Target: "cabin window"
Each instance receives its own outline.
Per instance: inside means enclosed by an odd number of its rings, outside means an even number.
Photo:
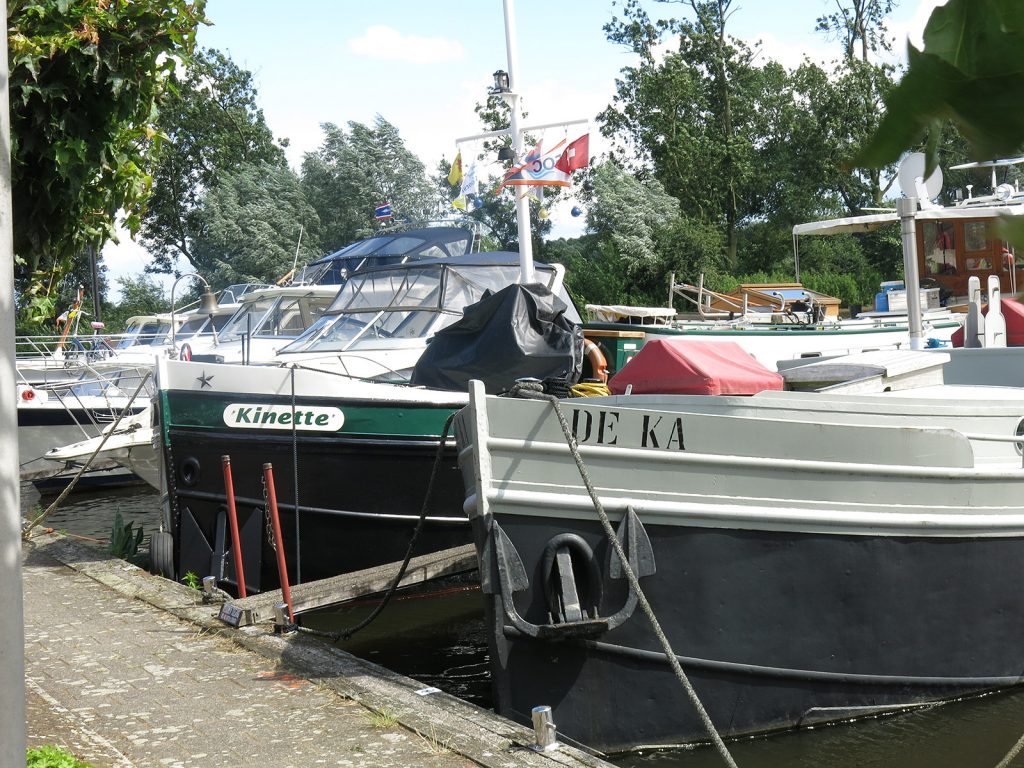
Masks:
[[[989,237],[989,221],[971,221],[964,223],[964,243],[967,254],[975,254],[966,256],[964,263],[967,271],[989,271],[993,269],[993,258],[991,244]]]
[[[956,274],[956,247],[954,226],[952,222],[924,222],[925,263],[927,275],[945,275]]]
[[[990,247],[988,236],[988,223],[984,221],[973,221],[964,224],[964,238],[965,248],[967,252],[989,251]]]

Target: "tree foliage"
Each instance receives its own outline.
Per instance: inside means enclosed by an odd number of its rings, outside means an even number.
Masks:
[[[391,203],[396,220],[417,224],[435,219],[441,210],[442,201],[436,188],[428,178],[423,163],[407,148],[396,127],[378,115],[372,126],[349,121],[347,131],[331,123],[321,124],[325,137],[320,149],[305,156],[302,167],[302,188],[321,221],[321,243],[326,250],[335,250],[357,238],[367,235],[380,227],[374,218],[374,207],[386,202]]]
[[[163,287],[155,282],[152,277],[143,274],[136,277],[126,277],[118,279],[121,295],[120,301],[114,306],[107,309],[104,320],[107,331],[113,333],[123,332],[127,321],[131,316],[161,313],[170,311],[169,299]]]
[[[728,22],[740,9],[730,0],[685,0],[677,4],[687,17],[653,20],[637,0],[626,0],[604,30],[609,40],[625,46],[637,56],[637,64],[622,69],[614,101],[600,116],[603,133],[613,141],[612,157],[640,181],[657,180],[668,195],[679,201],[679,215],[653,240],[656,257],[644,262],[655,267],[648,279],[652,289],[672,272],[693,282],[701,271],[710,281],[742,273],[792,271],[791,231],[794,224],[823,217],[854,214],[882,204],[894,177],[894,165],[875,168],[856,164],[857,152],[879,125],[880,106],[893,83],[893,67],[871,62],[872,54],[890,46],[882,21],[893,5],[887,0],[835,0],[833,11],[819,18],[818,29],[838,39],[841,45],[830,71],[808,61],[791,71],[727,33]],[[856,273],[897,264],[873,250],[879,244],[853,240],[841,258],[830,259],[827,249],[820,250],[822,264]],[[631,244],[607,231],[605,236],[625,267],[636,264]]]
[[[312,206],[306,201],[298,177],[289,169],[273,163],[247,163],[230,172],[221,173],[215,186],[208,191],[194,217],[196,231],[193,240],[191,259],[194,266],[216,290],[233,283],[248,282],[272,282],[286,276],[297,258],[300,265],[320,256],[318,217]]]
[[[98,248],[113,236],[116,212],[126,210],[129,230],[137,228],[139,211],[149,195],[152,154],[158,142],[155,120],[158,103],[177,64],[193,51],[197,26],[204,21],[204,0],[135,0],[131,2],[98,2],[94,0],[14,0],[8,4],[14,234],[19,302],[29,317],[39,320],[53,315],[52,290],[88,244]]]
[[[856,57],[858,42],[860,46],[860,58],[863,63],[869,61],[869,53],[876,53],[880,51],[891,51],[892,47],[891,41],[884,31],[884,20],[892,11],[895,5],[895,0],[834,0],[835,11],[817,18],[816,30],[823,32],[836,39],[840,40],[843,46],[846,59],[851,60]]]
[[[171,273],[176,258],[183,257],[196,269],[202,268],[194,251],[194,240],[202,232],[201,208],[204,195],[215,186],[222,174],[236,170],[240,165],[264,163],[279,168],[286,166],[283,149],[277,145],[259,107],[251,73],[239,67],[220,51],[209,49],[198,51],[185,68],[176,70],[171,82],[172,88],[161,106],[158,125],[166,139],[160,148],[151,197],[142,219],[142,241],[153,256],[153,270]]]

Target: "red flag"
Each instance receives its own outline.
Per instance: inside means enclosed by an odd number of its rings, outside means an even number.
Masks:
[[[573,170],[586,168],[589,163],[589,133],[584,135],[570,143],[559,159],[556,163],[555,167],[563,172],[568,173]]]

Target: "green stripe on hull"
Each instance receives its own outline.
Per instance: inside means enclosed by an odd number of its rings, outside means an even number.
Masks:
[[[310,432],[300,429],[301,433],[322,436],[333,434],[378,436],[434,436],[439,435],[448,416],[455,410],[451,407],[428,404],[401,403],[391,404],[296,398],[295,404],[297,410],[305,406],[336,407],[344,413],[344,425],[336,432]],[[224,412],[229,405],[241,402],[281,406],[291,406],[291,398],[238,393],[229,396],[204,393],[201,397],[187,391],[162,391],[164,437],[167,441],[167,429],[179,427],[223,431],[229,428],[224,421]],[[273,429],[251,428],[236,431],[255,435],[291,433],[291,427]]]

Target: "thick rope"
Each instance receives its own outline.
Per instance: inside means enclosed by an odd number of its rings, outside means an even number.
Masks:
[[[995,768],[1007,768],[1018,755],[1024,747],[1024,734],[1020,738],[1002,760],[998,764]]]
[[[547,399],[552,405],[572,456],[608,539],[621,563],[631,589],[636,593],[641,608],[648,619],[667,659],[677,678],[682,685],[723,761],[731,768],[738,768],[736,764],[681,666],[642,589],[596,491],[578,449],[578,445],[560,407],[558,399],[549,395],[540,395],[530,392],[525,394],[529,397]]]
[[[104,433],[98,446],[54,502],[43,512],[31,521],[22,534],[23,538],[28,538],[31,531],[58,507],[73,489],[81,477],[88,469],[96,457],[102,450],[110,437],[117,432],[117,428],[122,420],[130,411],[132,405],[148,380],[152,375],[153,371],[148,369],[143,376],[137,388],[108,431]]]
[[[298,627],[299,631],[330,639],[334,641],[350,639],[355,633],[363,629],[376,619],[392,598],[405,574],[417,541],[426,519],[435,481],[440,469],[447,437],[456,413],[452,413],[447,418],[440,436],[433,466],[426,490],[420,515],[410,541],[402,564],[385,594],[370,615],[352,627],[336,632],[327,632],[305,627]]]

